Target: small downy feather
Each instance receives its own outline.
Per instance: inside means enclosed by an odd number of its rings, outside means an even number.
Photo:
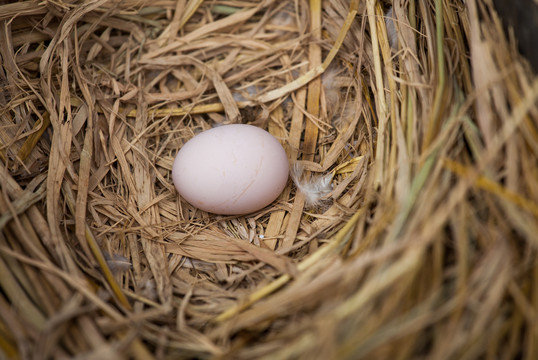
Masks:
[[[340,110],[342,100],[342,96],[339,85],[337,81],[337,77],[342,70],[334,66],[331,66],[324,72],[321,78],[323,87],[323,92],[325,99],[324,106],[323,110],[326,115],[328,120],[331,121],[336,117],[337,117]]]
[[[333,117],[332,121],[332,125],[336,128],[339,133],[345,130],[350,122],[351,122],[356,114],[356,103],[348,101],[343,104],[343,109]]]
[[[321,205],[324,199],[333,189],[332,180],[334,175],[332,172],[327,174],[304,176],[304,167],[296,162],[292,167],[291,176],[298,190],[304,195],[307,208],[315,207]]]
[[[103,253],[103,254],[108,265],[112,273],[116,273],[129,270],[133,267],[130,261],[125,257],[121,255],[117,254],[112,254],[112,255],[106,252]]]
[[[395,24],[396,19],[395,18],[393,13],[393,9],[392,7],[386,12],[385,17],[385,21],[389,43],[393,51],[397,51],[398,49],[398,33]]]

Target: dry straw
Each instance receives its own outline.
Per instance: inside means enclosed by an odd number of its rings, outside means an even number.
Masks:
[[[515,40],[505,34],[490,0],[430,1],[256,1],[136,0],[46,1],[0,2],[0,229],[0,353],[2,358],[132,358],[409,359],[538,358],[538,80],[515,50]],[[305,206],[305,195],[291,181],[277,201],[256,213],[239,217],[224,217],[201,212],[177,197],[170,175],[174,155],[189,138],[211,127],[234,122],[250,123],[268,130],[282,142],[292,163],[301,163],[304,179],[326,179],[321,206]]]

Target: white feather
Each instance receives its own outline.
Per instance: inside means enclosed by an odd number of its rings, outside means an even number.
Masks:
[[[393,12],[393,8],[391,7],[387,12],[385,15],[385,21],[389,43],[393,51],[397,51],[398,49],[398,35],[397,30],[395,24],[395,18]]]
[[[321,204],[325,197],[332,191],[333,187],[332,185],[333,173],[317,175],[304,176],[304,167],[297,163],[292,167],[291,176],[297,188],[305,197],[305,203],[307,207],[315,207]]]
[[[340,73],[340,69],[336,68],[335,66],[331,66],[323,73],[322,78],[323,92],[325,99],[325,105],[324,109],[326,114],[329,121],[333,120],[333,118],[337,117],[341,109],[342,96],[339,85],[337,81],[337,77]]]
[[[112,254],[112,255],[106,252],[102,252],[108,265],[112,273],[116,273],[129,270],[132,268],[132,263],[125,257],[121,255],[117,254]]]

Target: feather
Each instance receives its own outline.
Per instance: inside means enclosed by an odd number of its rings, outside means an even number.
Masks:
[[[387,35],[390,46],[393,51],[397,51],[398,49],[398,33],[395,24],[395,19],[393,13],[393,8],[391,7],[387,12],[385,15],[385,22],[387,31]]]
[[[342,96],[339,85],[337,81],[337,77],[342,70],[335,67],[336,66],[331,66],[324,72],[321,78],[322,79],[323,93],[325,99],[324,104],[324,111],[328,120],[330,121],[338,117],[341,108]]]
[[[319,206],[327,195],[333,190],[332,181],[334,175],[332,172],[327,174],[304,176],[304,167],[296,162],[292,167],[291,176],[297,188],[305,197],[305,203],[308,208]]]
[[[103,253],[103,254],[108,265],[112,273],[117,273],[123,271],[129,270],[133,267],[132,266],[131,262],[125,257],[121,255],[117,254],[112,254],[112,255],[106,252]]]
[[[259,91],[258,87],[254,85],[250,85],[244,89],[236,89],[232,94],[233,97],[236,102],[241,102],[252,101],[257,95]]]

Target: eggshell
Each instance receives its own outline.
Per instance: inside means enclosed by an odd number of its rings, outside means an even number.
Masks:
[[[180,195],[189,203],[202,210],[213,213],[227,215],[237,215],[250,213],[259,210],[273,202],[279,195],[286,185],[289,173],[289,164],[285,151],[277,139],[264,130],[254,126],[241,124],[221,126],[202,132],[187,142],[179,151],[174,162],[172,173],[174,184]]]

